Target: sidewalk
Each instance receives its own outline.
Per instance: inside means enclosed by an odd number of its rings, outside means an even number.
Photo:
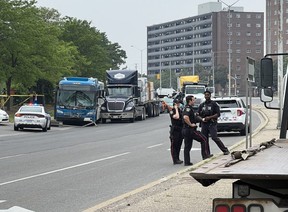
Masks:
[[[215,198],[231,198],[232,187],[231,182],[236,181],[228,179],[221,180],[208,187],[204,187],[189,175],[190,171],[205,163],[201,161],[193,166],[171,175],[133,191],[97,205],[85,211],[86,212],[122,211],[125,212],[172,212],[176,211],[183,212],[208,212],[212,211],[212,200]],[[252,147],[264,141],[267,141],[273,138],[279,138],[280,131],[276,128],[278,120],[278,110],[269,110],[261,106],[253,106],[253,109],[257,111],[263,118],[262,123],[252,134]],[[229,149],[240,150],[246,149],[246,138]],[[216,156],[209,160],[213,160]]]

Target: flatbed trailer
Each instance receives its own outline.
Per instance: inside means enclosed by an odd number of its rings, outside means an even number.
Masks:
[[[232,198],[215,198],[213,201],[213,211],[229,212],[238,211],[263,211],[280,212],[288,211],[288,163],[287,159],[288,151],[288,139],[278,139],[271,147],[261,150],[254,155],[249,157],[245,160],[234,159],[228,155],[221,156],[201,166],[189,174],[204,186],[209,186],[221,179],[235,179],[232,185]],[[259,147],[255,147],[254,149],[259,149]],[[239,210],[240,207],[244,210]]]

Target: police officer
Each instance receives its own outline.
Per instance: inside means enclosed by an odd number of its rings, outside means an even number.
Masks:
[[[180,152],[183,140],[182,130],[183,126],[183,120],[182,112],[180,108],[180,102],[182,102],[178,99],[174,99],[173,102],[173,107],[170,111],[169,113],[171,120],[170,131],[170,135],[171,147],[170,147],[172,159],[174,164],[181,164],[184,162],[183,161],[179,159]]]
[[[183,112],[184,128],[183,126],[184,143],[185,147],[184,148],[184,165],[187,166],[193,165],[190,160],[190,151],[192,147],[193,141],[193,139],[201,143],[201,150],[202,158],[205,159],[214,156],[210,154],[210,152],[207,139],[201,132],[197,130],[196,120],[197,118],[194,113],[193,106],[195,102],[195,97],[193,96],[187,96],[186,99],[186,105]]]
[[[205,102],[204,102],[200,104],[198,110],[198,114],[202,117],[201,128],[201,132],[207,137],[208,143],[208,147],[209,145],[209,134],[213,140],[224,154],[224,155],[228,155],[229,154],[229,150],[228,149],[223,143],[217,135],[217,120],[220,115],[220,110],[219,105],[215,102],[211,100],[211,93],[208,89],[204,92],[205,98]]]

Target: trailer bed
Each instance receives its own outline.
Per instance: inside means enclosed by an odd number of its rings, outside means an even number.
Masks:
[[[253,180],[255,179],[260,180],[288,180],[288,139],[283,139],[281,140],[277,140],[274,145],[268,148],[261,151],[245,160],[243,160],[228,167],[225,167],[225,165],[233,160],[231,155],[224,155],[212,160],[196,169],[191,172],[190,175],[205,186],[204,183],[207,186],[220,179],[230,179]]]

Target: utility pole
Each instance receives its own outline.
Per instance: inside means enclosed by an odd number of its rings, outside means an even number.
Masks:
[[[231,96],[231,7],[236,4],[239,0],[238,0],[232,4],[230,5],[227,4],[221,0],[218,0],[222,3],[225,4],[228,8],[228,17],[229,15],[228,20],[228,71],[229,69],[228,78],[228,95]]]

